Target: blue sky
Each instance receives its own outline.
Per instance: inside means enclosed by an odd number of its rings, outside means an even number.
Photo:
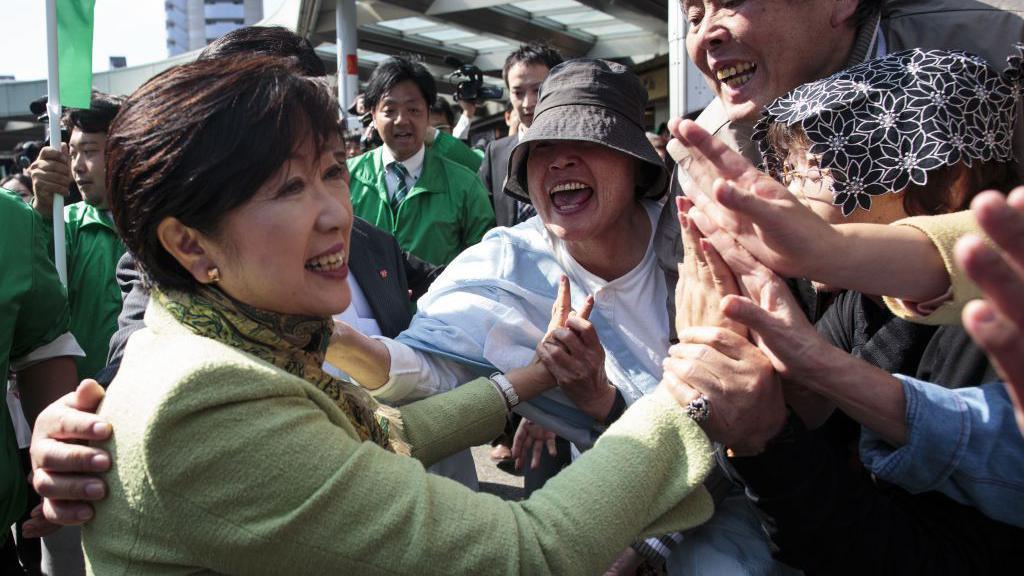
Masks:
[[[93,57],[93,71],[108,70],[110,56],[125,56],[129,66],[166,59],[165,13],[163,0],[96,0]],[[44,0],[3,0],[0,12],[0,75],[14,75],[17,80],[32,80],[46,78],[46,54]],[[263,0],[265,15],[272,14],[284,0]]]

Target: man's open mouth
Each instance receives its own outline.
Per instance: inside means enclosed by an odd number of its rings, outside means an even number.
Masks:
[[[719,69],[716,73],[717,80],[735,90],[750,81],[757,69],[756,64],[749,62],[745,62]]]

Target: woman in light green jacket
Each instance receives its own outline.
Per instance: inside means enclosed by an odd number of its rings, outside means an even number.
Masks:
[[[108,497],[96,505],[96,517],[82,532],[89,571],[103,574],[256,573],[523,573],[592,574],[602,570],[639,534],[659,534],[698,525],[709,517],[713,505],[700,483],[711,464],[711,449],[704,434],[678,403],[690,400],[669,382],[628,409],[592,450],[525,502],[506,502],[425,472],[422,465],[498,435],[510,407],[555,385],[542,362],[468,383],[453,391],[393,410],[382,408],[355,385],[327,376],[320,368],[332,329],[330,316],[349,305],[347,253],[352,214],[343,172],[344,151],[335,133],[337,105],[325,83],[297,75],[287,60],[254,57],[197,62],[161,73],[130,97],[109,134],[108,171],[114,216],[120,232],[152,282],[153,292],[144,327],[130,338],[121,367],[99,412],[117,431],[103,446],[113,458]],[[572,397],[584,397],[588,389],[564,389]]]

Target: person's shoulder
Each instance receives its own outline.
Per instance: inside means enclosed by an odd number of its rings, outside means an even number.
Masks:
[[[169,327],[167,317],[154,320],[152,303],[146,314],[147,327],[130,335],[119,371],[110,388],[104,404],[105,410],[129,416],[148,414],[153,418],[178,417],[220,405],[256,401],[274,396],[303,395],[301,380],[232,346],[192,333],[180,325]]]
[[[353,236],[357,235],[374,245],[397,245],[397,241],[392,234],[375,226],[369,222],[357,216],[353,217]]]
[[[461,184],[460,188],[475,188],[477,183],[481,189],[483,186],[476,171],[470,169],[464,165],[437,153],[431,153],[428,158],[432,168],[441,170],[444,174],[445,179],[449,180],[449,185],[456,184]]]
[[[38,218],[39,216],[35,209],[28,205],[15,193],[4,188],[0,188],[0,217],[5,222],[22,222],[30,224],[34,222],[34,217]]]
[[[357,156],[346,161],[349,171],[353,179],[362,177],[366,177],[366,173],[372,173],[376,171],[377,159],[381,153],[381,149],[378,147]]]

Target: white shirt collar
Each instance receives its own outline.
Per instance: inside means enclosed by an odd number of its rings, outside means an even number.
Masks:
[[[421,146],[421,148],[413,155],[407,159],[401,162],[404,166],[413,181],[419,180],[425,155],[425,146]],[[383,168],[385,168],[391,163],[396,161],[394,155],[386,145],[383,145],[381,158],[383,163]]]

